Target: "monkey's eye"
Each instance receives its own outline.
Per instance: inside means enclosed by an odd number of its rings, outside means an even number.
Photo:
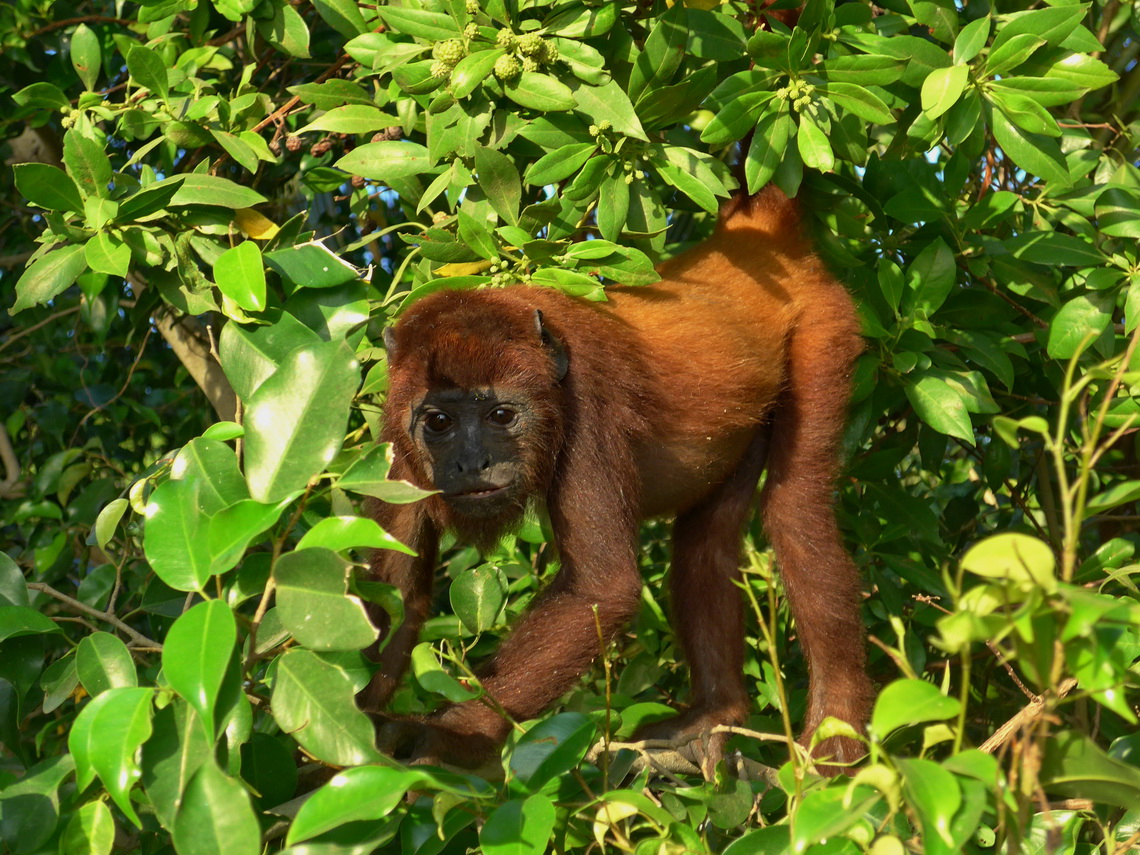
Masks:
[[[425,416],[424,421],[425,428],[431,433],[442,434],[451,428],[454,422],[451,416],[441,411],[433,411]]]
[[[517,419],[517,412],[511,408],[499,406],[495,408],[488,414],[487,419],[493,424],[502,427],[506,427],[512,425]]]

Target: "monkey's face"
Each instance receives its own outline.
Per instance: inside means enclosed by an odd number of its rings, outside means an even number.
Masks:
[[[412,411],[409,433],[427,476],[454,512],[464,516],[480,518],[496,517],[521,511],[533,486],[535,436],[540,434],[538,414],[523,395],[498,394],[494,389],[448,389],[428,392]]]

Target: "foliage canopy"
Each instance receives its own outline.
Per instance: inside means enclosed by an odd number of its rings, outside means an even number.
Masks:
[[[374,6],[347,0],[147,0],[140,2],[13,0],[0,6],[0,133],[10,167],[0,174],[12,214],[1,226],[0,402],[0,837],[11,852],[295,853],[625,851],[812,852],[1123,851],[1140,836],[1135,662],[1140,653],[1136,550],[1140,192],[1137,9],[1117,0],[1077,3],[808,0],[794,27],[754,2],[411,0]],[[380,330],[409,301],[434,290],[528,283],[602,301],[606,283],[652,283],[654,263],[701,239],[740,181],[752,192],[770,182],[803,199],[822,254],[857,296],[868,344],[855,378],[840,518],[867,578],[873,674],[883,687],[867,737],[870,759],[852,778],[822,781],[782,742],[738,736],[744,776],[649,775],[634,751],[596,752],[597,741],[621,741],[685,690],[661,589],[668,539],[659,523],[644,529],[641,558],[648,583],[636,624],[551,717],[521,726],[504,753],[505,782],[395,763],[380,755],[353,695],[368,681],[366,600],[400,616],[400,599],[359,572],[368,550],[404,548],[359,511],[362,497],[415,502],[420,491],[389,479],[387,451],[374,443],[386,377]],[[430,620],[394,709],[413,714],[478,692],[465,677],[557,566],[537,514],[487,556],[446,543],[443,615]],[[747,672],[756,700],[749,731],[789,735],[802,710],[806,678],[759,529],[744,544],[745,587],[753,604]]]

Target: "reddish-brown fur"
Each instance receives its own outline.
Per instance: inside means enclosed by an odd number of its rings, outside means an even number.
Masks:
[[[574,685],[600,650],[593,607],[607,639],[617,635],[637,609],[642,584],[637,565],[638,522],[648,516],[676,515],[671,587],[676,629],[692,671],[691,706],[681,717],[653,730],[655,737],[742,721],[750,706],[742,675],[744,623],[738,564],[741,533],[765,462],[769,473],[761,501],[764,526],[772,542],[811,675],[804,738],[829,714],[863,728],[872,692],[864,666],[858,571],[841,544],[832,507],[852,363],[862,348],[854,307],[843,287],[827,274],[802,237],[794,205],[773,189],[728,203],[712,239],[661,266],[662,281],[649,287],[609,289],[609,303],[586,303],[534,286],[435,294],[414,304],[397,326],[385,436],[395,448],[394,475],[430,487],[406,429],[413,399],[439,384],[526,390],[546,406],[545,431],[534,439],[531,487],[547,503],[563,567],[480,674],[485,690],[517,720],[536,717]],[[506,521],[459,520],[438,495],[421,504],[377,506],[379,523],[421,553],[418,559],[381,551],[373,561],[373,575],[402,589],[408,617],[379,657],[381,667],[365,695],[365,706],[378,710],[394,690],[429,605],[438,531],[450,525],[478,543],[494,539]],[[463,763],[484,755],[505,738],[509,726],[485,704],[472,702],[447,708],[430,719],[419,744],[419,757]],[[534,309],[568,353],[570,371],[559,383],[534,324]],[[862,753],[853,741],[831,740],[823,750],[850,761]]]

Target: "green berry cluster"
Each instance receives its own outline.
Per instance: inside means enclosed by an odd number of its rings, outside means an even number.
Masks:
[[[520,282],[527,283],[531,282],[531,274],[524,269],[511,270],[507,264],[496,263],[491,265],[489,269],[491,276],[491,287],[503,287]]]
[[[511,81],[523,71],[532,72],[537,71],[559,60],[559,52],[553,41],[545,39],[537,33],[527,33],[517,37],[512,31],[504,29],[499,31],[496,38],[496,46],[505,51],[505,55],[497,60],[493,71],[498,80]]]
[[[775,93],[777,98],[791,102],[794,109],[802,110],[810,104],[815,90],[815,86],[799,80],[792,80],[787,87],[780,88]]]
[[[431,67],[432,75],[439,78],[445,78],[449,76],[452,70],[467,54],[467,50],[463,41],[459,39],[449,39],[435,43],[432,54],[435,61]]]

